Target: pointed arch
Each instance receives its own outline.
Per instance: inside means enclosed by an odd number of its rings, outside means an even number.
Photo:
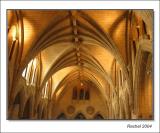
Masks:
[[[28,98],[27,102],[25,104],[23,114],[21,118],[22,119],[30,119],[31,113],[31,102],[32,104],[31,98]]]
[[[93,119],[98,120],[103,120],[105,118],[99,113],[95,114],[95,115]]]
[[[66,117],[65,113],[62,113],[58,115],[56,119],[60,120],[64,120],[68,118]]]
[[[77,120],[85,120],[86,118],[82,113],[78,113],[75,117],[74,119]]]

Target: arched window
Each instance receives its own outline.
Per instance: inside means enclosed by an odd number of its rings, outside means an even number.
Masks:
[[[56,119],[63,120],[67,119],[66,118],[65,114],[63,113],[61,113]]]
[[[120,69],[120,79],[119,77],[120,81],[120,85],[121,87],[123,83],[122,78],[122,71]]]
[[[75,100],[89,100],[90,98],[90,93],[88,88],[80,88],[74,87],[72,93],[72,99]]]
[[[38,76],[40,72],[40,62],[41,56],[37,55],[39,56],[37,56],[29,62],[25,69],[24,69],[22,73],[22,77],[26,79],[26,85],[31,85],[36,86],[36,84],[38,80]]]
[[[87,88],[85,92],[85,100],[89,100],[90,99],[90,95],[89,88]]]
[[[134,55],[136,55],[136,44],[134,40],[133,42],[133,47]]]
[[[136,29],[137,31],[137,37],[139,40],[140,34],[140,32],[139,27],[138,25]]]
[[[51,99],[52,92],[53,90],[52,77],[50,77],[48,81],[46,83],[42,90],[42,98],[45,99],[43,98],[47,99]]]
[[[94,119],[99,120],[100,120],[104,119],[102,115],[101,114],[97,114],[94,118]]]
[[[82,113],[78,113],[75,118],[77,120],[82,120],[86,119],[84,115]]]
[[[79,99],[82,100],[84,99],[84,89],[82,87],[80,90]]]
[[[77,88],[75,87],[73,88],[72,99],[75,100],[77,99]]]
[[[48,95],[49,91],[49,83],[47,81],[44,87],[43,86],[42,94],[42,98],[46,98],[47,100],[49,93]]]
[[[23,119],[29,119],[30,117],[30,112],[31,106],[30,108],[31,102],[31,98],[29,98],[26,103],[25,106],[23,114],[24,115],[20,118]]]
[[[144,21],[142,21],[143,28],[143,32],[146,36],[147,34],[147,30],[146,25]]]

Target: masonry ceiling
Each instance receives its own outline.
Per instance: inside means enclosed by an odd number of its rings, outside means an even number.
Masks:
[[[43,69],[42,70],[41,85],[43,86],[51,76],[56,76],[55,80],[57,84],[61,82],[61,80],[69,74],[71,70],[75,70],[81,72],[84,76],[86,71],[89,71],[89,75],[97,80],[103,87],[106,81],[112,86],[113,82],[111,76],[111,67],[116,59],[118,65],[123,63],[122,67],[125,66],[126,59],[126,38],[127,40],[126,29],[127,25],[126,21],[128,16],[129,10],[21,10],[21,15],[23,16],[24,30],[24,46],[21,65],[23,70],[30,60],[40,53],[41,53]],[[8,12],[8,24],[12,23],[12,13]],[[62,70],[61,74],[57,74],[59,70]],[[80,76],[75,76],[76,80]]]
[[[67,101],[69,96],[72,100],[71,91],[75,89],[79,90],[84,89],[89,98],[89,90],[101,98],[108,111],[108,117],[110,112],[113,113],[111,118],[124,118],[123,110],[130,112],[129,108],[132,108],[138,109],[139,104],[134,103],[134,99],[140,100],[142,96],[137,93],[139,88],[141,92],[146,87],[145,97],[151,94],[152,86],[152,82],[151,78],[152,72],[152,53],[153,29],[152,27],[153,15],[151,10],[69,10],[7,10],[8,24],[8,40],[9,70],[8,68],[9,94],[10,102],[14,101],[15,97],[21,97],[17,95],[20,93],[24,93],[27,100],[35,96],[36,100],[35,104],[37,109],[40,102],[53,101],[53,107],[56,102],[60,101],[61,97],[66,102],[61,96],[66,96]],[[116,116],[113,110],[120,112],[122,116]],[[130,113],[125,117],[130,118]],[[151,101],[149,105],[145,104],[151,108]],[[149,118],[151,113],[147,113]],[[92,98],[93,102],[96,99]],[[124,103],[128,108],[125,108]],[[151,100],[145,101],[146,103]]]

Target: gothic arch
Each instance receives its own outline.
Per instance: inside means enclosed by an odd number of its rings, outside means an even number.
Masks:
[[[66,115],[64,114],[66,113],[60,113],[57,117],[56,119],[63,120],[67,119]]]
[[[103,120],[105,118],[100,114],[102,113],[96,113],[94,117],[92,118],[95,120]]]
[[[82,113],[78,113],[78,115],[77,113],[74,119],[77,120],[85,120],[86,118]]]

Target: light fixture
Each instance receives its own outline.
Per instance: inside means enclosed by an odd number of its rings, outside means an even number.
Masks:
[[[83,86],[83,83],[81,81],[80,85]]]
[[[141,27],[138,25],[135,27],[138,29]]]
[[[14,49],[17,38],[17,31],[16,26],[12,26],[12,42],[11,49],[9,55],[9,60],[11,60]]]
[[[78,40],[78,37],[73,38],[75,39],[75,42],[78,42],[79,38]]]
[[[12,38],[13,42],[16,41],[17,37],[17,31],[16,26],[13,26],[12,29]]]

